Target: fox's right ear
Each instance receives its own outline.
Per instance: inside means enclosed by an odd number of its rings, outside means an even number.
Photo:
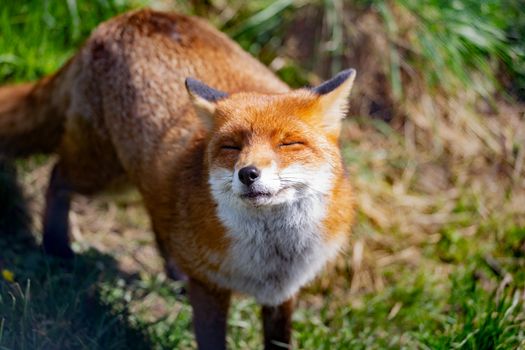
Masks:
[[[216,103],[220,100],[228,97],[228,94],[210,87],[203,83],[193,78],[187,78],[185,81],[186,88],[199,116],[209,129],[213,126],[214,115],[216,108]]]

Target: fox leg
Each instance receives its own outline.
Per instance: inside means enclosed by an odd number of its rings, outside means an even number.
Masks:
[[[262,306],[262,314],[264,334],[264,346],[265,350],[291,349],[290,343],[291,337],[291,318],[294,305],[292,298],[277,306]]]
[[[61,170],[60,164],[56,164],[53,168],[49,185],[46,194],[46,203],[43,222],[43,245],[45,253],[64,258],[72,258],[74,254],[70,246],[69,233],[69,214],[72,191],[68,183],[64,177]]]
[[[72,195],[76,193],[88,195],[97,193],[116,180],[123,174],[118,161],[112,156],[111,147],[101,148],[107,150],[103,155],[95,152],[90,152],[90,144],[86,143],[82,148],[78,147],[67,153],[60,153],[60,159],[52,171],[49,185],[46,195],[46,205],[43,222],[43,244],[45,252],[62,258],[72,258],[74,254],[70,246],[69,229],[69,212]],[[92,148],[96,150],[97,146]]]
[[[188,279],[187,275],[178,267],[175,261],[171,258],[167,258],[166,261],[165,266],[166,272],[168,277],[175,281],[187,281]]]
[[[190,278],[189,289],[189,296],[193,311],[193,325],[199,350],[222,350],[226,349],[226,330],[227,316],[231,295],[230,291],[224,290],[212,289],[195,280]]]
[[[188,277],[178,266],[174,259],[162,253],[162,248],[161,253],[164,257],[164,262],[165,270],[167,277],[174,281],[180,281],[184,282],[188,281]],[[179,289],[175,292],[179,295],[187,295],[187,289],[186,284]]]
[[[153,225],[153,232],[154,230],[157,246],[157,247],[161,255],[164,259],[164,264],[166,275],[171,279],[175,281],[187,281],[188,277],[177,265],[175,261],[170,255],[169,251],[167,249],[168,243],[161,239],[162,235],[158,233],[160,231],[155,228],[155,225]]]

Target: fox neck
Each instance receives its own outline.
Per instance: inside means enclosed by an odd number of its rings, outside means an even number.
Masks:
[[[321,230],[321,223],[326,215],[326,208],[328,200],[324,194],[309,194],[293,201],[272,206],[263,206],[255,207],[241,203],[234,203],[223,198],[218,198],[214,194],[214,198],[217,204],[217,213],[223,224],[230,229],[230,235],[242,234],[243,236],[254,233],[254,231],[266,231],[270,234],[273,232],[282,231],[281,234],[286,235],[286,232],[301,229],[308,231],[317,231]],[[241,231],[246,231],[245,235]]]
[[[219,193],[211,191],[217,206],[217,215],[224,227],[230,242],[228,254],[222,263],[219,271],[207,276],[218,285],[240,291],[253,296],[263,305],[276,305],[293,296],[301,286],[310,281],[324,265],[326,261],[332,258],[339,247],[327,241],[323,223],[327,215],[327,209],[331,199],[331,193],[309,193],[292,201],[273,206],[251,207],[235,200],[230,200]]]

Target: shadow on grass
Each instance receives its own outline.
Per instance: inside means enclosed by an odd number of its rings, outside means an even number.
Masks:
[[[127,280],[135,278],[118,270],[116,261],[110,256],[92,249],[79,255],[72,261],[64,261],[44,255],[31,232],[29,216],[19,187],[16,182],[14,168],[4,161],[0,160],[0,270],[3,270],[3,277],[0,276],[0,349],[148,349],[152,346],[140,325],[131,323],[127,306],[120,307],[118,312],[105,301],[99,286],[105,284],[112,285],[121,280]],[[14,282],[6,281],[11,278],[6,271],[13,272]]]

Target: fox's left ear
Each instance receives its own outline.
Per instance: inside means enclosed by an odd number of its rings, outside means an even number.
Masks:
[[[322,118],[321,123],[323,128],[328,132],[332,134],[338,135],[341,127],[341,121],[346,115],[348,111],[348,98],[356,76],[356,72],[355,69],[349,69],[341,72],[331,79],[310,90],[318,96],[318,107],[317,114]]]
[[[199,116],[209,129],[213,126],[214,115],[216,108],[216,103],[220,100],[228,97],[228,94],[210,87],[203,83],[193,78],[187,78],[185,81],[185,85],[189,95]]]

